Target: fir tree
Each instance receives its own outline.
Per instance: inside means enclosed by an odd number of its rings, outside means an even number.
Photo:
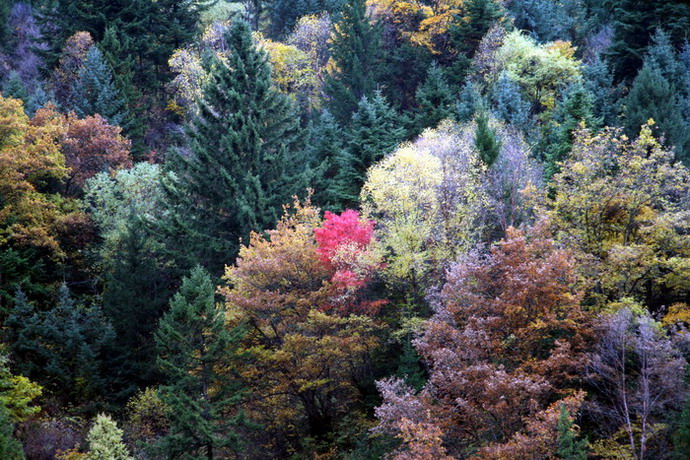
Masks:
[[[578,436],[573,429],[573,423],[570,418],[568,411],[564,405],[562,405],[556,429],[559,435],[558,440],[558,444],[557,457],[566,460],[586,460],[588,457],[587,446],[588,444],[586,439],[577,440]]]
[[[685,403],[683,409],[675,421],[675,426],[671,438],[673,442],[673,454],[672,458],[679,460],[690,460],[690,398],[688,398]]]
[[[84,64],[74,85],[73,95],[74,94],[73,108],[81,118],[91,115],[100,114],[112,125],[120,125],[124,117],[124,102],[113,82],[112,70],[105,60],[101,51],[97,46],[92,46],[87,53]]]
[[[1,92],[3,97],[8,98],[21,99],[25,104],[29,98],[29,94],[23,82],[20,74],[16,71],[11,71],[3,83]]]
[[[15,0],[0,0],[0,44],[6,44],[10,32],[10,28],[8,22],[8,17],[12,6]],[[1,49],[3,45],[0,45]]]
[[[668,145],[675,147],[676,158],[690,166],[690,127],[688,121],[683,119],[682,106],[678,100],[676,88],[663,75],[660,69],[653,64],[646,64],[639,73],[625,101],[625,128],[630,137],[636,136],[639,132],[641,126],[651,118],[656,124],[656,135],[663,135]]]
[[[314,204],[322,208],[326,208],[332,211],[339,211],[337,194],[334,189],[334,185],[339,172],[339,162],[345,156],[344,147],[344,133],[335,119],[328,110],[323,110],[318,119],[313,122],[309,129],[309,138],[307,150],[307,156],[310,160],[315,173],[312,185],[314,192],[312,200]]]
[[[555,109],[550,121],[544,125],[541,139],[536,147],[545,164],[544,171],[547,180],[560,171],[560,163],[566,159],[572,147],[573,136],[575,131],[583,124],[590,129],[597,130],[601,124],[601,120],[594,117],[593,112],[593,104],[591,95],[582,84],[578,83],[569,87]]]
[[[495,130],[489,126],[489,117],[487,113],[483,111],[477,116],[476,121],[477,126],[476,128],[474,144],[480,158],[487,167],[491,167],[500,153],[500,142],[497,137]]]
[[[454,117],[456,100],[441,68],[435,62],[429,69],[426,80],[418,89],[416,93],[417,109],[417,113],[414,119],[415,123],[413,129],[412,136],[416,136],[425,129],[431,127],[436,127],[441,120]]]
[[[494,114],[502,120],[519,128],[524,129],[528,128],[530,121],[530,104],[522,97],[519,86],[514,82],[510,78],[506,73],[502,73],[497,81],[493,92]]]
[[[460,93],[456,107],[457,119],[462,122],[467,122],[473,119],[476,113],[481,110],[485,110],[485,102],[476,84],[468,81],[463,87]]]
[[[13,436],[14,429],[14,425],[11,420],[8,412],[4,405],[0,404],[0,458],[7,460],[22,460],[25,458],[22,446]]]
[[[402,353],[400,357],[397,373],[397,377],[404,379],[408,385],[418,391],[422,389],[426,382],[420,363],[420,357],[413,346],[410,338],[406,338],[403,344]]]
[[[103,296],[104,312],[112,323],[117,339],[117,347],[112,354],[110,367],[117,379],[118,398],[126,398],[132,395],[137,388],[152,384],[157,376],[153,335],[158,320],[166,309],[166,301],[169,297],[168,282],[165,271],[157,262],[151,239],[143,222],[136,216],[132,215],[126,225],[125,235],[116,252],[112,267],[106,275],[106,284]]]
[[[236,352],[243,334],[242,329],[226,330],[224,310],[214,301],[215,288],[209,275],[200,267],[196,267],[183,282],[178,292],[170,302],[170,309],[161,320],[156,335],[160,368],[167,378],[167,384],[161,389],[161,400],[169,406],[171,425],[169,434],[161,440],[158,447],[166,458],[226,458],[228,452],[238,452],[242,445],[240,436],[233,429],[246,424],[242,412],[232,417],[227,412],[241,400],[240,387],[233,375],[232,357]]]
[[[281,213],[282,207],[295,193],[303,193],[306,187],[308,165],[299,146],[298,118],[290,99],[276,90],[271,80],[270,70],[265,53],[255,48],[248,24],[240,20],[233,24],[226,35],[229,59],[228,64],[215,57],[210,57],[210,76],[200,103],[200,115],[187,126],[189,152],[179,152],[166,163],[172,173],[164,183],[168,210],[171,218],[164,229],[171,240],[169,247],[178,261],[187,266],[202,263],[219,276],[225,263],[232,260],[238,249],[240,238],[248,238],[250,231],[271,228]]]
[[[620,119],[622,86],[614,84],[614,76],[608,65],[607,61],[603,60],[599,55],[593,61],[583,67],[584,84],[585,88],[592,98],[592,114],[601,121],[602,126],[618,126]]]
[[[366,0],[349,0],[340,14],[340,20],[335,24],[332,41],[331,52],[333,61],[337,70],[326,78],[325,91],[329,98],[329,107],[331,112],[340,123],[344,125],[349,123],[352,113],[357,110],[358,104],[362,97],[372,95],[382,72],[381,62],[380,33],[379,27],[371,24],[366,14]]]
[[[95,421],[88,434],[87,439],[89,449],[86,456],[87,460],[133,460],[122,440],[123,432],[109,416],[104,414],[98,414]]]
[[[363,97],[359,104],[357,112],[353,116],[348,135],[348,144],[338,160],[339,171],[337,176],[335,185],[341,207],[345,208],[357,205],[361,188],[364,182],[368,168],[387,154],[393,151],[405,137],[405,132],[402,121],[397,113],[386,101],[380,91],[376,91],[372,98]]]
[[[685,70],[678,58],[677,52],[671,43],[669,35],[661,28],[658,28],[652,37],[652,42],[647,50],[647,54],[645,58],[645,63],[651,65],[658,70],[667,81],[678,89],[682,87],[685,75]]]

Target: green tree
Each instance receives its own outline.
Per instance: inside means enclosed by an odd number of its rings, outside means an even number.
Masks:
[[[449,118],[454,118],[456,101],[451,88],[446,78],[442,69],[435,63],[429,69],[426,79],[416,92],[417,112],[414,119],[413,135],[417,135],[427,128],[432,127],[436,127],[440,121]]]
[[[683,161],[686,165],[690,165],[690,126],[682,114],[682,107],[677,97],[677,91],[674,85],[663,76],[661,69],[652,63],[644,65],[636,78],[625,101],[625,127],[628,135],[634,138],[640,131],[640,127],[652,118],[656,124],[654,131],[656,135],[663,135],[667,145],[674,146],[677,159]]]
[[[10,71],[2,85],[2,93],[3,97],[8,98],[20,99],[26,104],[29,98],[29,94],[23,82],[20,74],[16,71]]]
[[[19,441],[15,439],[13,435],[14,427],[6,408],[0,405],[0,458],[8,460],[22,460],[25,458],[22,446]]]
[[[674,430],[671,437],[673,442],[673,459],[686,460],[690,459],[690,399],[686,400],[686,401],[682,411],[676,418]]]
[[[489,115],[485,112],[480,112],[476,119],[476,123],[475,140],[474,145],[479,155],[479,157],[487,167],[492,166],[500,152],[500,142],[496,135],[495,129],[489,126]]]
[[[120,125],[125,116],[124,101],[114,83],[112,70],[97,46],[92,46],[88,51],[83,65],[74,84],[74,109],[81,118],[98,113],[112,125]]]
[[[9,34],[10,30],[8,22],[8,17],[12,6],[15,0],[0,0],[0,43],[7,43],[7,38]]]
[[[312,200],[315,205],[332,210],[338,210],[338,196],[335,189],[336,179],[340,169],[340,161],[346,155],[345,146],[344,132],[328,110],[324,110],[316,121],[310,125],[307,146],[307,156],[314,166],[315,175],[312,185],[314,192]]]
[[[380,27],[371,24],[366,13],[366,0],[349,0],[342,10],[339,21],[335,24],[332,38],[331,55],[336,68],[327,78],[325,84],[325,91],[329,98],[329,107],[331,112],[340,123],[344,125],[349,124],[352,113],[357,110],[359,101],[365,96],[371,96],[376,88],[379,78],[382,73],[380,35]]]
[[[588,458],[587,447],[587,439],[577,439],[578,435],[573,429],[573,423],[567,408],[562,404],[556,428],[558,435],[558,444],[557,457],[561,459],[570,460],[585,460]]]
[[[159,366],[167,378],[167,384],[161,388],[161,400],[170,407],[171,431],[162,438],[158,446],[167,458],[224,458],[227,452],[239,452],[242,444],[240,435],[232,429],[247,424],[241,411],[232,416],[228,413],[241,399],[241,387],[234,375],[235,367],[232,362],[244,333],[240,326],[228,332],[225,326],[225,314],[221,306],[215,302],[215,288],[208,273],[198,266],[183,281],[179,290],[170,302],[170,310],[161,320],[155,337],[159,352]]]
[[[522,129],[526,129],[530,123],[530,104],[522,97],[519,86],[514,82],[510,78],[504,71],[497,81],[493,91],[494,112],[496,116],[504,121]]]
[[[348,145],[338,160],[340,169],[336,178],[335,187],[339,202],[343,208],[356,206],[359,201],[360,190],[365,181],[368,168],[387,154],[392,152],[405,137],[405,131],[402,120],[395,110],[388,104],[380,91],[376,91],[371,99],[365,96],[360,101],[357,112],[353,115],[351,124],[348,134]]]
[[[87,439],[89,449],[86,458],[89,460],[133,460],[122,440],[123,434],[122,430],[117,427],[116,423],[112,420],[110,416],[103,414],[98,414],[95,421],[88,434]]]
[[[583,67],[584,86],[592,98],[592,114],[601,121],[602,126],[618,126],[620,122],[622,84],[614,84],[614,76],[607,61],[598,56],[594,60]]]
[[[237,20],[225,35],[229,57],[227,63],[210,55],[210,75],[200,104],[200,113],[188,126],[188,152],[178,152],[167,162],[168,174],[165,179],[166,203],[171,217],[164,229],[171,240],[169,247],[179,262],[188,267],[201,262],[215,275],[219,275],[224,264],[232,260],[238,249],[240,238],[248,238],[251,230],[260,230],[272,227],[281,213],[282,207],[293,195],[304,191],[309,168],[299,144],[300,140],[298,121],[294,107],[289,98],[275,89],[265,53],[255,47],[248,24]]]

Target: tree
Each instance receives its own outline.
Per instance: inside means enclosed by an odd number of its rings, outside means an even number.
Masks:
[[[665,429],[665,425],[660,425],[665,414],[683,400],[684,390],[683,374],[687,363],[663,330],[658,328],[648,313],[634,314],[629,307],[623,307],[616,313],[603,317],[599,326],[600,340],[593,355],[589,369],[590,381],[595,390],[594,414],[601,427],[607,428],[610,438],[595,443],[595,452],[615,440],[616,431],[623,435],[621,441],[627,454],[640,459],[655,458],[654,442],[660,431]]]
[[[614,84],[614,76],[611,70],[608,62],[597,55],[594,60],[583,67],[584,86],[592,98],[592,110],[594,117],[601,120],[602,126],[618,126],[620,122],[621,106],[622,86]]]
[[[4,349],[4,344],[0,356],[0,405],[6,412],[12,422],[23,422],[39,412],[41,408],[32,404],[42,394],[42,388],[22,375],[14,375],[10,372],[9,365],[9,358]],[[18,293],[19,301],[27,302],[21,298],[23,294],[20,290]]]
[[[254,232],[248,245],[242,247],[235,265],[227,267],[221,292],[225,296],[229,327],[242,323],[248,325],[243,347],[249,353],[239,369],[246,378],[254,397],[248,406],[252,417],[262,424],[265,434],[263,452],[270,448],[273,456],[280,457],[305,435],[324,440],[335,433],[337,420],[360,402],[364,386],[371,380],[369,361],[378,344],[376,332],[379,328],[373,318],[382,304],[366,296],[366,283],[380,266],[371,248],[371,241],[364,245],[367,236],[371,235],[370,223],[361,222],[357,213],[332,216],[322,228],[318,209],[297,203],[288,209],[275,230],[268,231],[268,237]]]
[[[13,437],[14,426],[6,409],[0,404],[0,456],[5,459],[10,460],[25,460],[24,452],[21,443]]]
[[[518,85],[503,71],[497,81],[493,90],[494,113],[498,118],[523,130],[528,128],[531,122],[530,115],[531,106],[522,96]]]
[[[132,161],[129,152],[131,142],[121,135],[121,128],[108,123],[102,116],[98,114],[79,119],[72,113],[65,117],[66,130],[60,141],[62,152],[65,156],[66,165],[70,170],[65,185],[65,194],[73,193],[77,194],[81,192],[86,181],[100,172],[112,172],[118,169],[131,167]]]
[[[166,204],[171,219],[163,230],[169,237],[169,249],[184,266],[201,262],[215,274],[219,274],[224,264],[236,255],[240,238],[247,238],[250,231],[271,227],[278,218],[282,206],[293,195],[302,191],[306,185],[308,165],[297,143],[298,120],[289,99],[274,88],[264,52],[256,49],[248,25],[242,21],[235,22],[225,35],[229,56],[227,63],[211,55],[211,73],[200,104],[200,114],[190,122],[187,128],[189,152],[179,151],[166,164],[170,173],[165,177]]]
[[[557,456],[562,459],[569,460],[587,460],[588,456],[587,451],[587,440],[583,439],[577,440],[578,434],[573,430],[574,426],[573,421],[565,405],[561,405],[561,409],[556,429],[559,435],[558,440],[558,447]]]
[[[486,166],[489,167],[493,165],[500,151],[500,143],[496,136],[496,132],[489,126],[489,118],[487,112],[481,112],[476,119],[476,126],[474,146],[478,153],[479,157]]]
[[[239,356],[238,348],[244,333],[242,326],[226,331],[224,311],[215,301],[215,290],[210,277],[205,270],[197,265],[183,281],[181,287],[170,302],[170,309],[161,319],[155,336],[159,354],[158,364],[167,378],[167,383],[161,389],[161,400],[170,407],[170,432],[159,441],[158,447],[166,457],[191,456],[211,459],[228,455],[241,449],[243,440],[236,430],[246,424],[243,413],[235,410],[242,397],[241,387],[235,374],[233,361]]]
[[[87,53],[94,45],[93,37],[87,32],[81,31],[75,33],[67,39],[61,52],[57,66],[50,79],[50,88],[55,95],[56,99],[61,106],[72,107],[74,102],[75,81],[79,78],[79,74],[83,68]]]
[[[352,113],[358,108],[358,104],[364,96],[370,97],[376,89],[381,69],[380,31],[378,27],[370,23],[366,13],[366,0],[349,0],[342,8],[339,21],[335,24],[332,38],[331,53],[334,64],[334,69],[327,77],[325,85],[326,94],[330,98],[328,107],[337,120],[344,125],[349,124]]]
[[[345,133],[328,110],[324,109],[318,118],[309,125],[307,147],[307,157],[311,160],[315,174],[312,184],[314,191],[312,199],[315,204],[338,212],[340,203],[337,191],[337,179],[343,159],[350,159],[349,155],[345,150]]]
[[[684,216],[688,194],[688,170],[680,163],[673,161],[673,152],[666,149],[653,137],[650,125],[644,125],[638,139],[630,140],[619,130],[608,128],[595,135],[586,130],[576,131],[570,156],[552,182],[554,194],[548,204],[548,211],[557,239],[586,258],[593,257],[590,263],[582,264],[582,272],[591,284],[587,302],[602,308],[612,301],[627,297],[633,297],[650,306],[672,303],[683,298],[687,283],[687,250],[690,246],[690,239],[686,233],[687,220]]]
[[[654,131],[659,135],[663,135],[667,144],[675,147],[677,159],[690,166],[690,125],[684,120],[681,106],[677,97],[677,88],[664,77],[660,68],[653,63],[644,65],[634,81],[628,95],[625,100],[625,128],[629,136],[637,135],[641,126],[651,119],[655,122]]]
[[[422,85],[416,90],[417,113],[414,119],[414,126],[412,134],[417,135],[427,128],[434,128],[444,119],[454,118],[456,100],[447,81],[441,68],[435,62],[429,69],[426,79]]]
[[[338,160],[340,169],[336,178],[336,191],[341,208],[354,207],[358,202],[359,194],[365,179],[368,168],[387,154],[393,151],[405,137],[405,132],[402,121],[397,113],[387,102],[381,92],[377,91],[372,98],[363,97],[359,103],[357,112],[352,116],[352,120],[347,133],[347,147],[342,153]]]
[[[133,460],[122,440],[123,432],[117,426],[110,416],[103,414],[98,414],[94,423],[87,436],[87,440],[89,448],[86,458],[90,460]]]
[[[69,107],[74,109],[80,117],[85,117],[100,114],[110,125],[120,125],[126,116],[124,104],[125,103],[114,83],[112,70],[97,46],[91,46],[86,54],[81,68],[74,83],[73,96],[73,104]]]
[[[20,74],[16,71],[11,71],[4,80],[2,86],[2,95],[6,98],[10,98],[22,100],[26,104],[29,98],[29,94],[23,82]]]
[[[531,36],[541,43],[556,40],[574,40],[576,34],[578,22],[583,23],[589,19],[585,16],[588,11],[581,2],[555,2],[548,0],[526,0],[519,2],[512,2],[507,6],[514,20],[515,27],[520,30],[528,31]]]
[[[558,412],[563,403],[569,411],[576,411],[584,399],[584,392],[575,390],[587,359],[587,342],[591,336],[588,316],[580,307],[581,294],[576,287],[575,261],[571,253],[558,249],[541,223],[527,234],[513,229],[487,254],[470,253],[451,269],[432,318],[426,322],[423,335],[413,343],[429,369],[429,381],[422,391],[414,395],[397,380],[389,380],[378,383],[384,402],[376,411],[381,430],[392,434],[401,433],[406,419],[438,429],[448,454],[460,457],[469,446],[479,458],[545,458],[554,455],[558,448]]]

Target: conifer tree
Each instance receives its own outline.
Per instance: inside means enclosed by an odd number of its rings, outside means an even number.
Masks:
[[[344,133],[335,119],[328,110],[324,109],[317,120],[309,127],[309,138],[307,150],[307,156],[313,166],[315,175],[311,185],[314,191],[312,202],[319,207],[334,211],[339,211],[337,194],[334,185],[339,172],[340,161],[346,155]]]
[[[248,24],[237,20],[225,35],[229,56],[227,64],[214,56],[209,57],[210,75],[199,104],[201,113],[188,126],[188,152],[179,152],[166,163],[169,173],[165,182],[167,207],[171,217],[164,230],[170,238],[169,248],[181,264],[189,266],[202,262],[215,275],[220,275],[223,265],[232,260],[238,249],[240,238],[248,238],[250,231],[271,228],[281,213],[282,207],[295,193],[305,193],[308,165],[299,146],[298,118],[289,98],[276,90],[271,80],[270,69],[265,53],[255,47]]]
[[[476,117],[475,148],[478,152],[480,158],[487,167],[491,167],[500,153],[500,142],[497,137],[495,129],[489,126],[489,117],[487,113],[483,111]]]
[[[371,99],[365,96],[360,101],[357,112],[353,115],[351,124],[348,134],[348,144],[338,160],[339,168],[335,186],[341,207],[345,208],[357,205],[361,188],[364,183],[368,168],[387,154],[393,151],[405,138],[405,132],[402,121],[397,113],[387,102],[380,91],[376,91]]]
[[[329,107],[331,112],[340,123],[344,125],[349,124],[352,113],[356,111],[360,100],[365,96],[371,96],[376,88],[378,80],[382,72],[380,40],[380,31],[378,26],[370,24],[366,11],[366,0],[349,0],[342,9],[339,20],[335,25],[332,39],[331,54],[336,70],[326,78],[325,91],[329,98]]]
[[[639,132],[641,126],[651,119],[655,121],[655,134],[664,136],[667,145],[675,147],[676,159],[683,161],[686,165],[690,165],[690,125],[687,120],[684,120],[682,106],[678,100],[676,88],[663,75],[661,70],[653,64],[645,64],[633,83],[629,93],[625,100],[625,128],[630,137],[636,136]]]
[[[570,415],[565,405],[561,405],[561,408],[556,429],[558,433],[558,443],[557,458],[568,460],[585,460],[588,458],[587,447],[587,439],[577,439],[577,435],[573,430],[573,423],[570,418]]]
[[[7,409],[0,403],[0,458],[7,460],[22,460],[25,458],[22,446],[13,436],[14,429],[14,425],[11,420]]]
[[[114,83],[112,70],[104,58],[103,54],[97,46],[92,46],[88,51],[82,68],[74,85],[74,109],[81,118],[91,115],[99,114],[112,125],[120,125],[125,115],[124,101]]]
[[[544,174],[548,180],[560,171],[559,163],[565,160],[572,147],[573,135],[583,122],[588,129],[597,130],[601,124],[601,120],[594,117],[593,112],[593,104],[591,95],[582,84],[578,83],[568,88],[555,110],[550,121],[544,125],[542,136],[539,143],[536,147],[544,161]]]
[[[472,120],[477,112],[485,109],[486,104],[479,89],[475,83],[467,81],[463,87],[460,93],[456,107],[458,121],[465,122]]]
[[[15,2],[12,0],[0,0],[0,44],[8,43],[6,40],[9,34],[10,28],[8,22],[8,18],[12,4]],[[7,97],[7,95],[4,96]]]
[[[416,93],[417,113],[414,119],[415,123],[411,135],[415,136],[421,133],[424,129],[437,126],[439,122],[445,119],[454,117],[456,100],[442,69],[435,62],[429,69],[426,80],[418,89]]]
[[[621,100],[622,86],[614,84],[614,77],[613,73],[610,69],[607,61],[598,56],[593,61],[583,67],[584,84],[585,88],[592,98],[592,114],[601,121],[602,126],[618,126],[620,122],[621,108]]]
[[[677,417],[671,438],[673,442],[673,456],[672,458],[680,460],[690,460],[690,399],[687,399],[681,412]]]
[[[123,432],[111,418],[110,416],[103,414],[98,414],[95,421],[88,434],[87,439],[89,449],[85,459],[89,460],[133,460],[122,440]]]
[[[226,330],[224,310],[215,300],[215,288],[208,273],[198,266],[183,281],[179,290],[170,302],[170,311],[163,316],[156,332],[156,341],[159,352],[158,364],[168,380],[161,390],[161,400],[170,407],[170,432],[160,441],[158,448],[165,458],[229,458],[228,452],[238,452],[241,447],[241,439],[235,429],[246,424],[241,412],[233,416],[228,413],[241,399],[241,388],[234,376],[232,360],[243,335],[241,327],[230,331]]]
[[[410,337],[404,339],[401,355],[397,372],[397,377],[404,379],[407,384],[418,391],[422,389],[426,382],[420,364],[420,356],[416,351],[411,341]]]
[[[493,93],[493,99],[495,110],[494,112],[497,117],[510,124],[522,129],[526,129],[530,122],[530,103],[522,97],[519,86],[505,73],[502,73],[496,83]]]
[[[1,92],[3,97],[7,98],[20,99],[26,104],[29,98],[29,94],[24,84],[20,75],[17,71],[11,71],[8,75],[3,83]]]

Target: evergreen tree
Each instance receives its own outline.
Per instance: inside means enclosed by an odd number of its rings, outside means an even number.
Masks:
[[[411,134],[415,136],[422,132],[425,128],[436,127],[441,120],[454,117],[456,100],[441,68],[435,62],[429,69],[426,80],[419,88],[416,93],[417,109],[417,113],[414,119],[414,125]]]
[[[122,430],[118,428],[116,424],[108,415],[102,414],[98,414],[95,421],[88,434],[87,439],[89,449],[86,456],[87,460],[133,460],[122,440],[123,434]]]
[[[15,439],[13,435],[14,429],[14,425],[11,420],[8,412],[4,405],[0,404],[0,458],[7,460],[22,460],[25,458],[22,446],[19,441]]]
[[[690,27],[690,4],[682,0],[677,0],[642,2],[635,0],[612,0],[612,16],[614,19],[614,40],[607,53],[611,58],[618,79],[624,79],[633,78],[643,64],[643,57],[656,28],[663,25],[670,37],[673,44],[678,45],[687,37],[687,31]]]
[[[599,55],[593,61],[583,67],[584,84],[585,88],[592,98],[592,113],[594,117],[598,118],[603,126],[615,126],[619,125],[620,119],[622,86],[614,84],[614,76],[609,67],[607,61],[603,60]]]
[[[527,129],[530,123],[530,103],[522,97],[519,85],[512,81],[506,73],[502,73],[497,81],[493,92],[494,114],[500,119],[521,129]]]
[[[348,144],[338,160],[339,171],[336,180],[335,189],[342,208],[352,207],[358,205],[360,190],[364,183],[368,168],[387,154],[393,151],[405,138],[406,133],[403,127],[403,122],[398,114],[386,101],[380,91],[376,91],[371,99],[364,96],[359,103],[357,112],[352,116],[352,121],[348,134]]]
[[[229,59],[227,64],[211,55],[209,80],[200,103],[200,115],[187,126],[189,152],[179,152],[166,163],[170,172],[164,183],[168,210],[171,217],[164,229],[170,238],[169,248],[180,263],[187,266],[202,263],[219,276],[224,265],[233,259],[239,247],[239,238],[248,238],[250,231],[271,228],[281,213],[282,205],[289,202],[294,194],[305,192],[308,165],[299,146],[298,119],[290,99],[276,90],[271,80],[270,69],[265,53],[255,47],[248,24],[240,20],[233,24],[226,35]]]
[[[484,110],[477,116],[476,121],[477,127],[476,127],[474,144],[475,148],[478,152],[480,158],[487,167],[491,167],[500,153],[500,142],[497,138],[495,130],[489,126],[489,116]]]
[[[593,104],[591,95],[581,83],[576,83],[567,90],[555,109],[550,121],[544,125],[541,138],[536,148],[545,164],[544,173],[548,180],[560,171],[559,163],[565,160],[572,147],[573,135],[583,122],[586,127],[597,130],[602,122],[593,116]]]
[[[22,293],[18,294],[15,309],[6,322],[15,338],[10,344],[13,355],[17,357],[18,368],[22,374],[40,383],[62,398],[73,402],[96,403],[96,398],[102,396],[104,387],[103,358],[106,347],[110,345],[113,338],[112,328],[97,307],[86,308],[75,303],[64,283],[59,290],[56,306],[44,312],[37,312]]]
[[[658,28],[652,37],[651,45],[648,47],[645,62],[659,70],[661,74],[667,81],[678,89],[682,89],[685,76],[685,70],[682,64],[679,60],[676,50],[670,41],[670,37],[662,28]]]
[[[672,458],[679,460],[690,460],[690,398],[688,398],[685,403],[683,409],[675,421],[675,426],[671,437],[673,442],[673,454]]]
[[[167,377],[167,384],[161,389],[161,400],[170,407],[171,430],[160,442],[158,446],[166,458],[226,458],[229,451],[238,452],[241,447],[241,437],[232,429],[246,424],[242,413],[231,417],[228,412],[241,398],[240,387],[233,375],[233,367],[231,359],[236,352],[244,332],[240,329],[226,330],[224,310],[215,301],[215,289],[210,277],[202,268],[197,266],[183,282],[178,292],[170,302],[170,309],[161,320],[156,335],[160,368]]]
[[[331,112],[340,123],[344,125],[349,123],[352,113],[357,109],[359,100],[365,96],[371,96],[376,88],[379,78],[382,73],[380,41],[380,31],[378,26],[370,24],[369,19],[366,14],[366,0],[349,0],[342,10],[339,21],[335,24],[332,41],[331,54],[336,70],[326,78],[325,91],[329,98],[329,108]]]
[[[476,113],[481,110],[485,110],[485,102],[476,84],[468,81],[463,87],[460,93],[456,107],[457,119],[461,122],[467,122],[473,119]]]
[[[404,379],[406,383],[416,390],[418,391],[422,389],[426,382],[420,363],[420,357],[413,346],[410,338],[409,337],[404,340],[402,354],[400,358],[398,369],[396,374],[400,378]]]
[[[339,162],[345,156],[344,147],[344,133],[335,119],[328,110],[323,110],[318,119],[313,122],[309,129],[309,138],[307,150],[307,156],[310,160],[315,173],[312,185],[314,192],[312,200],[314,204],[322,208],[326,208],[332,211],[340,211],[337,205],[338,198],[334,185],[339,172]]]
[[[558,440],[558,444],[557,457],[561,459],[570,460],[585,460],[588,458],[587,445],[587,439],[577,439],[577,435],[573,430],[573,424],[571,420],[568,411],[562,404],[556,429],[559,435]]]
[[[21,99],[25,104],[29,98],[29,94],[23,82],[20,74],[16,71],[11,71],[8,75],[3,83],[1,92],[3,97],[8,98]]]
[[[15,0],[0,0],[0,47],[1,49],[6,42],[10,32],[10,28],[8,22],[8,17],[12,6]]]
[[[166,309],[166,302],[169,297],[168,282],[166,278],[166,270],[157,263],[150,236],[143,222],[136,216],[132,215],[126,225],[125,235],[116,252],[112,267],[107,274],[105,289],[103,296],[104,312],[112,323],[117,339],[117,348],[113,351],[110,364],[119,392],[117,396],[123,399],[129,397],[139,388],[153,383],[157,377],[153,334],[158,320]]]
[[[91,115],[100,114],[112,125],[120,125],[124,117],[124,102],[113,82],[112,70],[104,58],[103,54],[97,46],[92,46],[87,53],[84,64],[74,85],[74,109],[81,118]]]
[[[642,69],[635,80],[629,93],[625,100],[625,127],[630,138],[638,135],[641,126],[651,118],[656,122],[655,129],[657,135],[663,135],[668,145],[675,148],[676,158],[690,166],[690,124],[683,117],[683,108],[678,100],[675,86],[664,77],[660,69],[653,64],[646,64]]]

